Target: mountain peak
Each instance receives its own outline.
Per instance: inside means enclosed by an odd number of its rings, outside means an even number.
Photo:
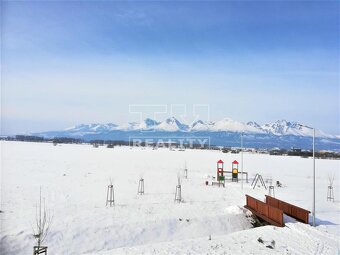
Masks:
[[[247,121],[247,125],[255,128],[261,129],[261,127],[257,122],[253,121],[249,121],[248,123]]]
[[[194,127],[197,125],[204,125],[205,124],[202,120],[198,120],[194,122],[193,122],[191,126]]]
[[[160,123],[152,119],[148,118],[147,117],[144,121],[144,123],[145,123],[147,127],[151,127],[155,126],[159,124]]]
[[[174,122],[179,121],[173,116],[168,118],[164,121],[170,122]]]
[[[171,117],[166,119],[165,121],[161,122],[157,125],[157,129],[159,129],[163,131],[187,131],[189,128],[189,126],[185,124],[182,123],[174,117],[173,116]]]

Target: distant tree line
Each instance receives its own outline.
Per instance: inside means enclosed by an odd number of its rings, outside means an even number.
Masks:
[[[107,145],[108,148],[113,148],[115,146],[129,146],[129,142],[128,141],[116,140],[92,140],[88,142],[93,145],[98,145],[102,146]]]
[[[36,142],[49,142],[55,145],[60,144],[78,144],[89,143],[96,147],[105,145],[109,148],[113,148],[116,146],[131,146],[130,141],[116,140],[104,140],[98,139],[87,142],[81,139],[66,137],[62,137],[46,138],[38,136],[26,135],[16,135],[14,136],[0,136],[0,140],[13,141]],[[160,147],[186,149],[191,148],[198,149],[220,150],[224,153],[238,153],[242,150],[238,148],[226,147],[221,148],[213,145],[208,146],[208,145],[201,146],[201,144],[181,144],[174,142],[169,143],[165,142],[161,146],[156,143],[151,143],[141,142],[138,146],[145,147]],[[310,150],[304,150],[297,148],[292,148],[289,150],[277,148],[270,150],[259,150],[253,149],[254,152],[260,153],[267,153],[271,155],[282,155],[306,157],[312,157],[314,153]],[[340,152],[326,151],[315,151],[315,157],[323,159],[327,158],[336,159],[340,159]],[[244,149],[245,152],[250,150]]]
[[[85,142],[81,139],[80,139],[65,137],[46,138],[38,136],[24,135],[16,135],[14,136],[6,136],[0,137],[0,140],[13,141],[35,142],[44,142],[63,143],[77,143],[77,144]]]
[[[303,157],[305,158],[314,156],[313,155],[313,151],[309,150],[304,150],[297,148],[293,148],[289,150],[281,149],[274,149],[269,151],[269,154],[272,155],[279,155],[298,156]],[[340,159],[340,154],[339,152],[323,151],[315,151],[315,157],[318,158],[325,158]]]
[[[43,142],[46,140],[43,137],[35,136],[20,135],[16,135],[15,138],[16,141],[23,141],[38,142]]]
[[[60,143],[71,144],[80,144],[84,142],[82,139],[71,138],[67,137],[56,137],[52,139],[48,139],[48,141],[51,141],[56,144]]]

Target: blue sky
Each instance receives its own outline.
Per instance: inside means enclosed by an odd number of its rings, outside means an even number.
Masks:
[[[339,134],[339,3],[335,1],[231,1],[139,2],[97,1],[16,2],[4,1],[2,5],[2,134],[8,134],[59,129],[81,123],[97,122],[101,123],[114,122],[120,123],[135,120],[135,116],[129,113],[129,104],[186,104],[189,109],[194,104],[208,104],[210,108],[210,120],[216,120],[226,117],[245,122],[253,119],[261,124],[279,119],[295,120],[334,134]]]

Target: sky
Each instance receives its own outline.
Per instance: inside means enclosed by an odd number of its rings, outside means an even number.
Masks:
[[[191,116],[195,105],[209,105],[209,115],[202,114],[201,118],[215,121],[227,117],[243,122],[254,121],[262,124],[282,119],[299,122],[333,134],[340,134],[339,125],[339,64],[340,54],[339,29],[339,1],[274,1],[87,1],[1,1],[1,134],[13,134],[63,129],[81,123],[122,123],[136,120],[140,115],[131,112],[131,105],[145,106],[162,105],[167,107],[163,117],[182,113],[170,110],[172,105],[185,105],[187,109],[186,115]]]

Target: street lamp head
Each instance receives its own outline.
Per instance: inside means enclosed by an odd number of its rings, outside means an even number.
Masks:
[[[312,127],[306,125],[298,124],[298,126],[303,127],[310,129],[316,129]]]

